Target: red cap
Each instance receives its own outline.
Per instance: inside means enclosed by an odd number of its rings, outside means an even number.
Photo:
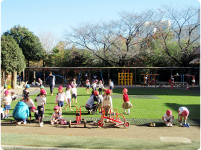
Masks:
[[[59,106],[55,106],[54,109],[55,110],[59,110],[61,108]]]
[[[166,115],[170,116],[171,114],[172,116],[172,111],[171,110],[167,110],[166,113]]]
[[[40,92],[40,94],[44,94],[42,95],[46,94],[46,92],[43,88]]]
[[[110,94],[111,92],[110,88],[109,90],[108,88],[106,91],[106,94]]]
[[[95,91],[94,94],[95,96],[99,95],[98,91]]]
[[[126,89],[125,87],[123,90],[124,93],[127,93],[128,91],[127,87]]]
[[[189,114],[187,110],[185,110],[182,112],[182,116],[184,116],[184,117],[188,115]]]
[[[63,90],[63,88],[64,87],[60,86],[59,85],[58,90]]]
[[[9,90],[7,90],[4,92],[6,96],[7,95],[9,94]]]

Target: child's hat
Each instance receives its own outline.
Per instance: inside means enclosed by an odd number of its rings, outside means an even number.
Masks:
[[[125,87],[123,90],[124,93],[127,93],[128,91],[127,87],[126,89]]]
[[[186,110],[185,109],[182,113],[183,118],[184,117],[188,115],[190,113]]]
[[[166,115],[170,116],[171,114],[172,116],[172,111],[171,110],[167,110],[166,113]]]
[[[4,85],[4,87],[7,87],[7,85]]]
[[[40,78],[37,79],[40,80]]]
[[[34,108],[35,110],[36,108],[34,105],[31,109],[32,112]]]
[[[42,88],[44,88],[44,86],[39,87]]]
[[[106,91],[106,94],[110,94],[111,92],[110,88],[109,90],[108,88]]]
[[[30,85],[27,84],[25,87],[28,88],[30,88]]]
[[[72,83],[71,87],[74,88],[74,85]]]
[[[59,85],[58,90],[63,90],[63,88],[64,87],[60,86]]]
[[[101,82],[102,82],[102,80],[98,81]]]
[[[54,109],[55,110],[59,110],[61,108],[59,106],[55,106]]]
[[[98,91],[95,91],[94,94],[95,96],[99,95]]]
[[[46,94],[46,92],[43,88],[40,92],[40,94],[44,94],[42,95]]]
[[[89,80],[90,79],[85,80],[88,82]]]
[[[9,90],[7,90],[4,92],[6,96],[7,95],[9,94]]]
[[[72,87],[69,85],[66,87],[69,89]]]

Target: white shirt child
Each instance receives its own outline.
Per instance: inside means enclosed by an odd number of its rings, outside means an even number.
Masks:
[[[42,97],[38,96],[37,98],[36,96],[37,104],[38,106],[42,106],[46,104],[46,97]]]
[[[167,121],[168,120],[172,122],[174,120],[172,118],[174,117],[172,115],[168,116],[167,115],[166,113],[164,116],[164,121]]]
[[[55,102],[56,103],[59,101],[64,101],[64,99],[67,103],[67,99],[66,96],[64,92],[60,93],[58,93],[56,97]]]
[[[73,88],[72,89],[71,93],[77,95],[77,89],[75,87]]]

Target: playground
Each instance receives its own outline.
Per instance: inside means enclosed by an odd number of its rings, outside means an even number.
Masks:
[[[55,98],[57,91],[57,87],[55,87],[53,96],[50,96],[49,87],[46,85],[47,97],[47,103],[45,107],[45,112],[44,125],[41,129],[36,121],[31,124],[21,125],[12,124],[9,122],[14,119],[11,117],[2,121],[1,128],[1,141],[2,145],[12,145],[15,149],[18,145],[22,150],[23,146],[40,147],[80,148],[91,149],[190,149],[198,149],[200,146],[200,96],[199,90],[170,89],[170,87],[160,88],[148,87],[144,88],[128,87],[128,93],[130,100],[134,107],[131,110],[131,115],[125,115],[126,120],[130,122],[130,126],[126,128],[122,126],[117,127],[107,122],[102,128],[96,127],[98,126],[91,123],[100,119],[101,115],[97,114],[92,115],[88,114],[86,109],[82,107],[82,116],[87,122],[86,128],[82,125],[76,125],[71,128],[67,125],[63,125],[59,124],[55,125],[50,125],[49,121],[53,111]],[[190,113],[187,123],[190,123],[190,127],[178,127],[177,116],[177,109],[181,106],[185,106],[189,109]],[[122,101],[122,87],[116,87],[112,95],[113,101],[113,106],[117,109],[120,114],[123,111],[121,107]],[[173,127],[165,127],[165,126],[161,119],[167,109],[171,109],[175,118],[173,122]],[[86,93],[85,87],[78,87],[78,107],[85,105],[86,102],[90,95]],[[70,120],[75,121],[75,107],[72,107],[73,111],[68,110],[63,110],[63,116],[67,121]],[[31,98],[34,99],[39,91],[38,87],[32,87],[30,92],[31,94]],[[17,101],[12,101],[10,113],[12,115],[12,111]],[[156,123],[156,127],[149,127],[147,123],[154,122]]]

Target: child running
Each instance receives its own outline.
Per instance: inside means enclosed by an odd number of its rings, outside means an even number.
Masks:
[[[78,104],[77,101],[77,90],[75,86],[73,85],[71,85],[72,89],[71,91],[72,97],[72,103],[74,103],[73,99],[75,99],[75,103]]]
[[[122,105],[123,110],[124,108],[124,112],[122,113],[126,114],[126,108],[128,111],[127,115],[128,114],[129,116],[130,112],[130,108],[133,107],[129,100],[128,93],[127,95],[128,89],[124,88],[122,92],[123,94],[123,99],[124,103]]]
[[[11,109],[11,105],[10,107],[12,100],[12,99],[10,95],[9,94],[9,90],[7,90],[3,93],[6,95],[2,97],[2,100],[4,104],[5,114],[5,118],[8,118],[8,114],[10,109]]]
[[[103,107],[105,110],[105,115],[107,116],[110,109],[113,108],[112,101],[112,97],[110,96],[111,92],[110,89],[107,89],[106,91],[106,95],[103,100]]]
[[[163,121],[165,122],[166,126],[172,127],[172,122],[174,118],[174,116],[172,116],[172,111],[171,110],[167,110],[165,114],[162,118]]]
[[[46,101],[45,92],[46,94],[45,90],[41,90],[40,93],[40,95],[36,97],[36,101],[38,106],[38,111],[39,123],[40,127],[43,127],[43,121],[44,107],[45,103],[46,105]]]
[[[72,112],[71,105],[71,95],[70,91],[71,87],[69,84],[66,89],[66,97],[68,102],[64,109],[66,109],[69,103],[69,110],[71,110]]]
[[[104,88],[104,87],[101,80],[99,82],[99,86],[98,84],[99,88],[99,94],[102,94],[102,92]]]
[[[67,104],[68,104],[68,103],[65,93],[63,91],[63,87],[61,86],[58,87],[58,92],[55,100],[55,104],[59,104],[58,105],[60,108],[59,112],[60,111],[62,114],[62,109],[64,104],[64,100],[65,100]]]
[[[88,79],[86,81],[86,89],[88,95],[89,93],[90,83]]]

